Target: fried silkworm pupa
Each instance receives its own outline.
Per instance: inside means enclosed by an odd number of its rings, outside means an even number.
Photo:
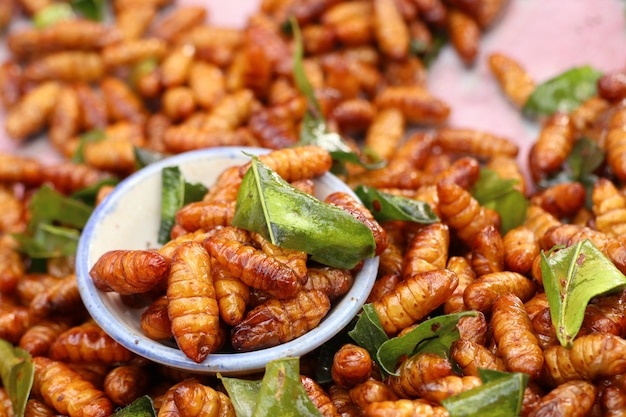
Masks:
[[[376,105],[380,108],[392,107],[401,110],[408,123],[427,125],[442,123],[448,118],[450,112],[450,108],[445,102],[438,98],[431,95],[426,89],[421,86],[388,86],[379,93],[376,98]]]
[[[626,197],[620,193],[616,186],[609,180],[605,178],[600,178],[594,184],[592,191],[593,213],[595,216],[595,229],[613,236],[620,236],[626,234]]]
[[[234,277],[228,272],[226,268],[219,264],[213,263],[211,269],[220,315],[223,321],[227,324],[233,326],[237,325],[244,319],[248,302],[250,298],[250,288],[238,278]]]
[[[235,410],[229,397],[225,394],[199,382],[194,379],[186,379],[171,387],[166,394],[165,402],[160,411],[166,413],[162,415],[183,415],[190,416],[207,415],[223,417],[235,417]]]
[[[445,302],[452,294],[458,284],[458,278],[454,272],[444,269],[414,274],[399,283],[394,290],[384,296],[379,300],[374,302],[373,306],[381,322],[383,328],[388,335],[392,335],[421,319]]]
[[[532,177],[535,183],[558,170],[562,165],[573,148],[575,140],[574,129],[569,115],[565,113],[554,113],[544,124],[537,139],[530,149],[528,157],[529,170]]]
[[[350,290],[354,281],[354,278],[350,270],[334,268],[327,266],[321,266],[317,267],[308,267],[307,272],[306,282],[303,286],[303,290],[322,290],[329,298],[332,301],[345,294]]]
[[[164,257],[155,251],[139,250],[112,250],[103,254],[91,268],[90,274],[96,287],[103,291],[114,291],[124,295],[148,292],[168,276],[170,266]]]
[[[70,320],[58,319],[58,318],[53,321],[49,320],[45,320],[38,323],[29,328],[22,336],[19,341],[19,346],[28,352],[32,356],[47,356],[51,346],[58,337],[70,327]]]
[[[212,352],[219,348],[219,312],[211,270],[211,260],[208,254],[201,244],[191,241],[180,243],[176,249],[172,258],[167,287],[168,315],[172,324],[172,332],[179,347],[188,357],[197,363],[201,362]]]
[[[591,381],[598,377],[609,377],[621,374],[626,371],[626,341],[620,337],[606,333],[593,333],[581,336],[573,341],[570,350],[560,345],[550,346],[544,350],[544,375],[546,382],[554,386],[570,381],[577,380]]]
[[[0,246],[0,293],[10,294],[17,286],[20,279],[25,275],[26,267],[22,258],[22,257],[18,251],[12,248],[4,246]],[[4,208],[1,203],[0,208]],[[3,212],[9,214],[11,212]]]
[[[283,299],[293,297],[302,287],[299,275],[290,267],[251,245],[250,237],[247,231],[230,226],[218,230],[213,234],[205,239],[204,246],[215,261],[222,266],[233,276],[240,279],[249,286],[268,293],[276,298]]]
[[[434,404],[428,401],[421,399],[416,399],[412,400],[406,399],[392,401],[391,400],[375,402],[367,405],[362,411],[364,417],[408,416],[437,417],[448,417],[449,414],[445,408]]]
[[[504,261],[505,251],[502,237],[498,229],[494,225],[489,225],[478,232],[474,238],[471,253],[471,264],[473,269],[477,276],[480,276],[504,270]]]
[[[557,387],[541,398],[539,402],[529,415],[533,417],[538,417],[546,415],[558,415],[576,417],[582,417],[588,415],[592,408],[596,400],[598,388],[590,382],[579,380],[574,380],[562,384]]]
[[[142,313],[140,319],[140,326],[144,334],[148,337],[154,340],[165,340],[172,337],[171,322],[169,318],[167,309],[168,303],[167,297],[163,295],[152,302]]]
[[[106,68],[114,68],[122,66],[131,65],[150,59],[155,59],[159,60],[163,58],[167,51],[167,46],[165,42],[155,38],[142,38],[136,39],[124,40],[104,47],[101,52],[103,62]]]
[[[23,335],[30,327],[34,320],[27,307],[10,305],[2,305],[0,308],[0,338],[12,343],[17,343]]]
[[[464,303],[470,309],[480,311],[484,313],[491,311],[493,304],[498,297],[508,292],[512,293],[519,297],[523,302],[527,301],[534,295],[536,288],[536,283],[523,275],[512,271],[500,271],[481,276],[467,286],[464,295]]]
[[[481,379],[476,376],[466,376],[450,375],[427,382],[420,386],[419,391],[419,396],[425,400],[437,403],[451,396],[456,395],[482,385]]]
[[[431,353],[418,353],[403,361],[397,369],[398,376],[390,376],[386,382],[400,398],[413,398],[419,396],[421,387],[428,382],[452,375],[452,365],[450,361],[437,354]]]
[[[380,159],[388,161],[395,153],[398,146],[401,142],[404,135],[405,125],[404,116],[398,109],[392,108],[387,108],[376,112],[367,130],[364,145],[371,149]]]
[[[371,376],[372,370],[372,360],[367,350],[359,346],[349,343],[343,345],[334,355],[331,370],[331,376],[334,383],[342,387],[351,388],[358,384],[366,381]]]
[[[335,405],[319,383],[312,378],[301,374],[300,381],[311,401],[323,416],[339,416],[338,410],[336,409]]]
[[[497,298],[493,304],[491,322],[493,337],[498,347],[498,351],[508,369],[512,372],[524,372],[534,379],[538,379],[541,375],[544,359],[543,353],[533,329],[530,319],[521,300],[512,293],[505,293]]]
[[[19,101],[7,111],[5,122],[5,129],[9,137],[17,141],[21,141],[38,132],[48,123],[49,116],[56,102],[56,98],[60,88],[60,84],[56,81],[48,81],[38,85],[21,97]]]
[[[508,99],[518,108],[522,108],[534,90],[535,88],[535,83],[531,76],[526,71],[515,59],[502,53],[496,53],[489,54],[488,61],[490,70],[497,80],[502,90]]]
[[[352,401],[350,397],[349,388],[344,387],[337,385],[331,385],[328,389],[328,393],[331,400],[342,417],[357,417],[362,415],[360,410]]]
[[[321,291],[314,290],[310,291],[300,291],[292,298],[280,300],[276,299],[271,299],[251,310],[246,316],[231,332],[231,343],[237,351],[250,351],[262,349],[290,341],[304,334],[317,326],[330,309],[330,302],[326,294]]]
[[[467,65],[471,65],[475,60],[478,53],[481,34],[480,27],[473,17],[459,9],[455,8],[449,8],[447,13],[448,17],[448,21],[447,30],[451,40],[452,45],[460,58]]]
[[[332,164],[332,159],[328,151],[320,147],[311,145],[292,148],[287,148],[273,151],[268,154],[258,156],[259,160],[265,164],[274,171],[287,182],[291,182],[304,179],[314,178],[322,175],[328,171]],[[239,174],[243,177],[252,163],[247,163],[242,166]]]
[[[450,352],[450,356],[461,368],[464,375],[479,376],[479,368],[496,370],[505,372],[506,368],[501,358],[497,356],[484,346],[472,341],[460,339],[453,343]]]
[[[468,154],[476,158],[485,159],[492,158],[498,156],[504,156],[512,158],[516,157],[518,153],[518,147],[512,140],[483,131],[471,129],[443,127],[437,131],[435,138],[435,144],[440,146],[446,151],[458,154]]]
[[[98,389],[90,382],[84,379],[67,365],[62,362],[40,356],[33,358],[34,371],[33,392],[42,397],[48,405],[52,406],[59,413],[73,417],[103,417],[110,416],[113,412],[113,405],[104,392]]]
[[[193,232],[199,229],[208,230],[216,228],[220,226],[230,226],[235,212],[235,201],[220,201],[200,201],[190,203],[182,207],[176,212],[175,219],[176,223],[189,232]]]
[[[416,273],[445,268],[447,259],[450,240],[450,235],[448,226],[442,223],[434,223],[420,228],[414,236],[410,239],[403,258],[402,277],[408,277]]]
[[[453,272],[457,275],[459,282],[453,293],[444,303],[443,307],[446,314],[463,311],[467,310],[463,298],[463,294],[468,284],[475,280],[476,275],[469,262],[466,258],[458,256],[451,256],[447,261],[446,268]]]
[[[503,237],[502,241],[504,249],[504,261],[505,265],[508,270],[522,274],[526,274],[531,270],[535,257],[539,255],[541,249],[538,241],[531,229],[526,226],[522,225],[508,231]]]
[[[124,365],[113,368],[106,376],[103,383],[104,391],[108,397],[115,404],[119,406],[126,406],[141,396],[147,393],[150,383],[150,376],[147,370],[142,367],[134,365]]]
[[[38,320],[55,315],[75,314],[84,312],[84,308],[78,287],[77,279],[75,274],[71,274],[59,279],[33,298],[32,298],[29,304],[29,310],[32,316]]]
[[[82,362],[89,363],[105,363],[110,364],[126,362],[130,360],[133,356],[131,352],[118,343],[102,330],[99,325],[92,321],[71,328],[60,334],[50,347],[50,359],[78,363]]]
[[[384,401],[393,401],[398,399],[398,398],[394,391],[386,384],[382,381],[372,378],[371,378],[366,381],[357,385],[350,390],[350,398],[360,409],[364,409],[369,404]]]
[[[409,30],[405,21],[399,11],[396,3],[392,0],[373,0],[373,26],[377,44],[383,54],[394,60],[400,60],[408,56],[410,40]]]

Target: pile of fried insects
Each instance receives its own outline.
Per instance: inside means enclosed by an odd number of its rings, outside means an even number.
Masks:
[[[623,290],[626,268],[626,116],[626,75],[602,74],[582,68],[564,74],[569,81],[591,84],[588,95],[571,107],[554,109],[535,117],[542,127],[527,160],[529,179],[522,174],[516,143],[491,133],[445,125],[451,109],[426,87],[427,67],[447,40],[468,66],[476,59],[481,37],[506,10],[504,0],[263,0],[242,30],[209,25],[209,11],[202,6],[176,5],[170,0],[113,0],[103,21],[99,1],[7,0],[0,2],[0,26],[10,55],[0,66],[0,95],[7,137],[23,145],[42,134],[59,158],[53,163],[7,153],[0,154],[0,414],[10,416],[207,415],[411,416],[512,415],[531,416],[626,416],[626,310]],[[376,190],[374,205],[356,209],[375,233],[380,265],[375,285],[360,315],[332,341],[306,356],[274,364],[265,372],[236,379],[188,373],[147,361],[114,342],[88,315],[79,295],[74,268],[75,235],[61,212],[99,204],[119,181],[139,169],[149,158],[216,146],[252,146],[272,149],[264,161],[296,186],[306,189],[305,170],[319,175],[335,166],[334,151],[318,143],[299,146],[314,102],[318,104],[313,119],[338,136],[358,160],[343,161],[337,174],[355,190]],[[271,343],[281,343],[317,325],[307,315],[345,292],[356,270],[312,268],[305,256],[281,249],[229,225],[241,172],[231,169],[201,200],[177,213],[169,244],[142,257],[160,256],[160,262],[184,267],[188,257],[212,257],[215,300],[213,315],[231,326],[245,326],[251,311],[281,322],[287,309],[307,317],[297,329],[275,323],[260,330]],[[191,359],[201,361],[206,353],[180,335],[169,305],[186,297],[184,284],[145,292],[97,267],[98,285],[126,293],[128,305],[150,304],[143,329],[155,339],[176,339]],[[510,103],[528,115],[543,90],[516,61],[502,53],[492,53],[488,65]],[[266,277],[236,277],[227,267],[243,246],[250,248],[252,262],[290,264],[300,281],[294,288],[267,295]],[[380,201],[403,208],[418,200],[430,208],[437,220],[423,224],[406,217],[379,217]],[[242,351],[263,348],[245,334],[236,339],[215,331],[210,349],[229,342]],[[290,21],[297,23],[303,51],[301,62],[294,60],[295,33]],[[107,262],[114,272],[137,259],[118,257]],[[307,79],[313,94],[303,92],[301,78]],[[339,207],[355,207],[355,202],[336,201]],[[212,235],[199,245],[198,234]]]

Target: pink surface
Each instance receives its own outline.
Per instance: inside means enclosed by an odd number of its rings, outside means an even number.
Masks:
[[[445,49],[430,71],[429,88],[436,95],[447,101],[453,107],[449,122],[452,126],[477,128],[502,135],[516,141],[520,146],[520,161],[524,163],[528,149],[537,134],[537,125],[524,120],[516,109],[508,103],[500,91],[488,69],[485,58],[490,52],[500,51],[518,60],[539,83],[573,66],[587,64],[604,71],[620,70],[624,68],[626,61],[626,35],[624,17],[625,3],[618,0],[511,0],[502,19],[482,38],[480,55],[473,68],[465,67],[450,48]],[[209,22],[217,25],[242,26],[248,17],[258,6],[260,0],[178,0],[182,3],[205,4],[210,11]],[[31,155],[50,155],[44,140],[31,141],[18,147],[0,131],[0,151],[9,151]],[[0,59],[7,55],[0,49]]]

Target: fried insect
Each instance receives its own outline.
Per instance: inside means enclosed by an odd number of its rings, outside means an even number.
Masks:
[[[230,226],[235,212],[235,201],[220,201],[207,201],[193,202],[184,206],[177,211],[175,218],[176,223],[189,232],[193,232],[200,229],[205,230],[210,230],[222,226]]]
[[[343,345],[334,355],[331,370],[331,375],[334,383],[342,387],[351,388],[358,384],[366,381],[372,375],[372,360],[367,350],[359,346],[349,343]]]
[[[408,277],[416,273],[445,268],[447,259],[450,240],[449,229],[444,223],[435,223],[423,227],[419,229],[409,242],[405,251],[403,261],[402,276]]]
[[[249,234],[244,230],[235,228],[231,226],[218,230],[204,241],[204,246],[215,261],[223,267],[233,276],[241,280],[249,286],[283,299],[293,297],[301,288],[301,282],[298,274],[287,265],[251,246]]]
[[[619,125],[609,129],[606,133],[605,142],[606,162],[617,178],[621,181],[626,181],[626,165],[625,161],[626,149],[626,134],[624,131],[623,126]]]
[[[419,394],[422,399],[436,403],[441,401],[453,395],[457,395],[482,385],[481,379],[476,376],[464,376],[450,375],[424,383],[419,390]]]
[[[20,253],[11,247],[4,246],[0,246],[0,293],[10,294],[16,288],[20,279],[25,275],[26,267]]]
[[[366,381],[357,385],[350,390],[350,397],[353,403],[354,403],[362,410],[370,404],[382,401],[393,401],[398,399],[397,395],[394,392],[388,385],[383,382],[373,378],[371,378]]]
[[[111,69],[123,66],[132,65],[150,59],[160,60],[165,56],[167,49],[166,43],[156,38],[142,38],[140,39],[132,39],[126,40],[113,44],[105,46],[101,52],[101,56],[106,69]]]
[[[439,203],[438,207],[443,221],[448,225],[467,246],[471,247],[475,237],[483,228],[494,224],[493,219],[485,213],[478,202],[472,197],[470,193],[459,186],[455,184],[438,183],[437,186],[437,194],[439,199]]]
[[[21,88],[23,81],[21,68],[15,61],[8,60],[0,65],[0,102],[4,109],[9,109],[19,101],[22,94]]]
[[[106,334],[95,322],[89,321],[85,323],[71,328],[60,334],[50,347],[50,359],[69,362],[104,363],[108,364],[126,362],[132,358],[133,354]]]
[[[92,82],[100,79],[104,74],[104,66],[101,58],[99,54],[94,52],[70,51],[63,51],[50,54],[31,60],[24,69],[24,78],[29,81],[38,82],[49,80],[68,82],[76,81],[81,82]]]
[[[104,391],[109,399],[115,404],[119,406],[126,406],[141,396],[147,393],[150,383],[150,376],[147,370],[142,367],[134,365],[125,365],[113,368],[105,377],[103,385]]]
[[[361,411],[351,399],[350,397],[349,388],[344,387],[337,385],[331,385],[328,389],[328,393],[331,400],[342,417],[356,417],[361,416]]]
[[[38,85],[21,97],[19,101],[7,111],[5,122],[5,129],[9,137],[17,141],[21,141],[38,132],[46,126],[50,114],[56,102],[56,98],[60,88],[60,84],[55,81],[48,81]]]
[[[439,129],[436,134],[435,141],[436,145],[440,146],[445,150],[449,152],[468,155],[484,159],[499,156],[516,157],[518,153],[518,148],[516,144],[509,139],[482,131],[469,129],[443,127]]]
[[[271,299],[251,310],[246,316],[231,332],[231,343],[237,351],[252,351],[278,345],[297,338],[317,326],[330,309],[330,301],[323,291],[311,290],[313,291],[299,291],[295,297],[281,300]]]
[[[464,375],[480,376],[479,369],[491,369],[506,372],[506,367],[501,358],[497,356],[484,346],[472,341],[460,339],[453,343],[450,352],[450,356],[461,368]]]
[[[489,67],[492,73],[496,78],[501,88],[508,99],[518,108],[522,108],[535,89],[535,83],[533,79],[521,65],[521,64],[511,57],[502,53],[495,53],[489,54],[488,61]]]
[[[58,412],[73,417],[105,417],[113,414],[113,405],[104,392],[95,388],[93,384],[84,379],[67,365],[62,362],[40,356],[33,358],[33,364],[35,369],[33,387],[33,392],[41,396],[47,404],[53,407]]]
[[[515,181],[513,188],[519,191],[525,196],[527,192],[527,181],[521,170],[520,165],[516,162],[515,158],[503,155],[497,155],[490,158],[486,163],[485,167],[492,170],[501,178]]]
[[[595,229],[613,236],[625,235],[626,231],[626,198],[619,191],[612,182],[605,178],[600,178],[594,184],[592,192],[593,212],[595,216]]]
[[[478,53],[479,45],[481,34],[480,28],[478,24],[470,15],[459,9],[455,8],[449,8],[447,14],[448,21],[447,28],[452,45],[459,56],[466,65],[471,65],[475,60]]]
[[[201,244],[192,241],[183,243],[177,247],[172,258],[167,287],[168,313],[172,326],[172,332],[179,347],[187,356],[197,363],[201,362],[213,351],[217,350],[219,338],[219,310],[210,268],[211,260]]]
[[[375,402],[367,405],[362,411],[364,417],[385,417],[390,416],[407,417],[411,416],[432,417],[449,417],[449,414],[445,408],[440,406],[434,406],[432,403],[422,399],[416,399],[412,400],[406,399],[401,399],[394,401],[391,400]]]
[[[508,270],[522,274],[528,273],[532,267],[533,261],[539,254],[541,248],[535,235],[530,228],[522,225],[508,231],[503,237],[502,241],[504,250],[504,262]]]
[[[17,343],[34,321],[27,307],[10,305],[2,305],[0,308],[0,338],[12,343]]]
[[[598,377],[609,377],[622,374],[626,365],[626,358],[623,354],[626,348],[626,341],[618,336],[605,333],[594,333],[579,337],[572,342],[571,348],[566,348],[560,345],[551,346],[544,350],[544,377],[550,385],[555,386],[569,381],[578,380],[592,381]]]
[[[381,322],[383,328],[388,335],[392,335],[419,320],[441,305],[449,298],[458,284],[458,278],[454,272],[444,269],[414,274],[399,283],[392,291],[373,303],[374,308]]]
[[[102,291],[114,291],[121,294],[145,293],[167,278],[170,268],[169,263],[158,252],[142,250],[112,250],[101,255],[91,269],[90,274],[95,286]]]
[[[389,160],[395,154],[397,146],[400,144],[404,134],[404,118],[401,112],[394,108],[388,108],[377,112],[367,130],[367,133],[364,141],[364,145],[369,147],[380,159]]]
[[[544,359],[542,350],[534,333],[530,319],[521,300],[511,292],[498,296],[493,305],[491,321],[491,325],[494,339],[498,347],[498,351],[508,369],[513,372],[521,372],[529,374],[531,378],[536,379],[541,375]]]
[[[310,400],[324,417],[339,417],[339,413],[329,396],[324,390],[320,384],[319,384],[313,379],[307,376],[301,375],[300,377],[300,381],[306,392]]]
[[[69,329],[71,321],[69,320],[57,320],[53,321],[49,320],[44,320],[30,327],[22,336],[19,341],[19,346],[28,352],[32,356],[46,356],[55,340],[64,332]]]
[[[244,319],[250,295],[250,288],[239,279],[234,277],[222,266],[218,264],[213,264],[211,269],[220,316],[225,323],[234,327]]]
[[[83,314],[84,308],[78,287],[77,279],[75,274],[70,274],[60,279],[56,279],[54,283],[35,296],[29,303],[29,310],[32,316],[38,320],[51,316],[69,314]]]
[[[494,226],[490,225],[479,231],[474,238],[471,254],[471,264],[473,269],[477,276],[485,275],[490,273],[499,272],[504,270],[504,264],[505,250],[503,240],[498,229]]]
[[[422,125],[430,125],[442,123],[448,118],[450,111],[449,106],[442,100],[432,95],[424,88],[420,86],[411,86],[407,87],[399,86],[387,86],[376,96],[375,103],[380,108],[384,108],[391,107],[400,110],[403,114],[407,122]]]
[[[543,397],[529,415],[535,417],[558,415],[577,417],[582,417],[588,415],[595,403],[598,389],[591,383],[586,381],[577,380],[564,383],[555,388]]]
[[[575,139],[574,131],[570,116],[565,113],[556,113],[547,120],[544,124],[537,139],[530,149],[528,157],[529,171],[534,181],[537,182],[549,175],[557,171],[565,161],[573,147]]]
[[[399,60],[406,57],[409,51],[409,44],[410,42],[409,31],[405,21],[399,13],[396,3],[391,0],[375,0],[373,3],[373,21],[374,31],[377,43],[383,54],[393,59]]]
[[[155,340],[164,340],[172,337],[171,322],[168,313],[168,301],[165,295],[158,298],[153,302],[142,312],[140,320],[140,326],[144,334],[148,337]]]
[[[447,376],[452,375],[452,365],[450,361],[437,354],[431,353],[420,353],[410,357],[401,363],[396,372],[398,375],[389,377],[386,382],[400,398],[414,398],[421,395],[421,390],[424,384]]]
[[[457,256],[451,256],[447,261],[446,268],[453,272],[457,275],[459,282],[451,296],[444,302],[443,307],[446,314],[467,310],[463,298],[463,294],[466,288],[471,282],[475,280],[476,275],[470,263],[466,258]]]
[[[336,268],[325,266],[321,266],[319,267],[311,267],[307,268],[307,275],[306,282],[303,286],[303,290],[319,290],[324,292],[329,298],[332,301],[347,293],[352,286],[354,278],[350,270]]]
[[[534,295],[536,288],[536,283],[523,275],[512,271],[501,271],[484,275],[479,277],[467,286],[463,296],[465,305],[470,309],[485,312],[491,311],[493,304],[500,295],[510,292],[516,295],[524,302],[528,300]]]
[[[332,159],[330,155],[326,150],[316,146],[301,146],[301,147],[281,149],[264,155],[259,155],[259,160],[265,164],[274,171],[287,182],[292,182],[298,180],[317,177],[327,172],[330,168],[332,163]],[[251,163],[247,163],[240,168],[240,175],[243,176],[248,169]]]

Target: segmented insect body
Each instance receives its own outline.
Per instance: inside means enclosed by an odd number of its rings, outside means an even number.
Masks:
[[[600,231],[615,236],[625,235],[626,231],[626,198],[619,191],[612,182],[604,178],[600,178],[594,185],[592,192],[593,210],[595,217],[595,227]]]
[[[402,399],[394,401],[390,400],[377,402],[367,405],[363,410],[363,416],[368,417],[407,416],[440,417],[448,417],[449,415],[446,409],[440,406],[435,406],[430,402],[420,399],[411,400],[407,399]]]
[[[47,287],[30,300],[29,307],[30,314],[37,320],[54,315],[62,315],[73,314],[79,317],[85,311],[80,294],[76,277],[73,273],[60,279],[56,279],[49,287]]]
[[[193,232],[199,229],[208,230],[221,226],[230,226],[235,212],[235,201],[220,201],[202,201],[189,203],[178,210],[175,217],[176,223],[189,232]]]
[[[343,387],[351,388],[358,384],[366,381],[371,376],[372,370],[372,360],[367,350],[359,346],[349,343],[344,345],[334,354],[331,370],[331,375],[334,383]]]
[[[529,227],[523,225],[508,231],[503,237],[502,241],[504,249],[504,262],[508,270],[524,274],[528,273],[532,267],[533,261],[540,252],[540,245],[535,235]]]
[[[569,115],[565,113],[556,113],[544,124],[536,141],[530,149],[528,160],[530,173],[536,183],[541,179],[556,171],[562,166],[573,147],[575,139],[574,134],[574,130]]]
[[[231,331],[231,342],[234,348],[239,351],[251,351],[273,346],[295,339],[317,326],[330,309],[330,302],[326,294],[321,291],[314,290],[310,291],[300,291],[292,298],[280,300],[276,299],[271,299],[251,310],[241,322]]]
[[[465,64],[470,65],[475,61],[478,51],[481,34],[480,28],[477,22],[470,15],[459,9],[455,8],[448,9],[448,23],[447,27],[453,47]]]
[[[491,369],[501,371],[506,371],[506,368],[501,358],[497,356],[484,346],[475,342],[469,340],[459,339],[453,343],[450,352],[451,357],[461,368],[464,375],[479,376],[479,369]]]
[[[582,417],[589,414],[595,402],[598,389],[591,382],[578,380],[564,383],[557,387],[541,398],[539,402],[529,415],[535,417],[553,415],[565,415],[575,417]]]
[[[144,334],[148,337],[155,340],[164,340],[172,337],[171,322],[168,313],[168,303],[167,296],[163,295],[155,300],[142,312],[140,320],[140,326]]]
[[[453,272],[457,275],[459,282],[453,293],[443,304],[444,311],[447,315],[455,312],[467,310],[463,298],[463,294],[467,285],[475,279],[476,275],[472,268],[470,263],[466,258],[457,256],[452,256],[447,260],[447,264],[446,268]]]
[[[167,296],[168,300],[168,313],[172,326],[172,332],[179,347],[189,358],[198,363],[203,361],[210,353],[218,348],[219,318],[219,309],[216,298],[210,267],[211,259],[200,243],[189,241],[178,246],[174,253],[168,278]]]
[[[115,404],[119,406],[126,406],[141,396],[147,393],[150,383],[150,376],[147,370],[143,367],[132,365],[125,365],[113,368],[106,376],[103,383],[104,391],[109,399]]]
[[[332,301],[348,292],[354,282],[354,278],[351,271],[344,269],[340,269],[324,266],[318,267],[309,267],[307,270],[307,275],[306,282],[303,286],[303,290],[322,290],[329,298]]]
[[[490,225],[479,231],[474,238],[471,254],[471,264],[474,271],[479,276],[504,270],[504,261],[505,251],[502,237],[498,229],[494,226]]]
[[[221,319],[228,325],[234,326],[240,323],[244,318],[250,296],[250,288],[239,279],[234,277],[221,265],[214,263],[211,270]]]
[[[435,137],[435,144],[452,153],[468,155],[480,159],[487,159],[499,156],[503,156],[513,158],[517,156],[519,150],[517,145],[509,139],[483,131],[470,129],[452,128],[445,127],[438,130]]]
[[[586,197],[586,192],[582,183],[576,182],[567,182],[554,185],[543,190],[533,195],[530,200],[531,204],[539,206],[557,218],[566,218],[574,215],[584,206]]]
[[[46,320],[38,323],[29,328],[22,336],[19,341],[19,346],[28,352],[32,356],[46,356],[48,353],[53,342],[64,332],[70,328],[70,320],[58,320],[52,321]]]
[[[526,102],[535,89],[535,82],[528,72],[523,68],[521,64],[511,57],[501,53],[491,53],[488,58],[488,62],[490,70],[495,76],[503,92],[512,103],[520,109]]]
[[[10,138],[20,141],[38,132],[47,124],[49,116],[55,104],[57,95],[61,85],[55,81],[48,81],[38,85],[21,97],[15,105],[9,109],[5,119],[5,129]]]
[[[502,271],[484,275],[479,277],[468,285],[464,293],[464,301],[466,306],[471,309],[483,312],[487,312],[491,311],[493,304],[498,297],[508,292],[512,293],[519,297],[523,302],[527,301],[534,295],[536,287],[535,282],[518,273],[510,271]]]
[[[339,417],[340,415],[334,404],[331,400],[329,396],[324,390],[321,385],[316,382],[313,378],[303,375],[300,376],[300,381],[306,392],[310,400],[324,417]]]
[[[450,361],[434,353],[421,353],[414,355],[402,362],[397,371],[398,376],[389,376],[387,382],[396,394],[401,398],[415,398],[421,395],[421,389],[424,384],[452,374],[452,365]]]
[[[416,273],[432,270],[442,269],[446,267],[450,238],[448,227],[442,223],[435,223],[419,229],[409,242],[404,255],[403,261],[402,276],[408,277]]]

